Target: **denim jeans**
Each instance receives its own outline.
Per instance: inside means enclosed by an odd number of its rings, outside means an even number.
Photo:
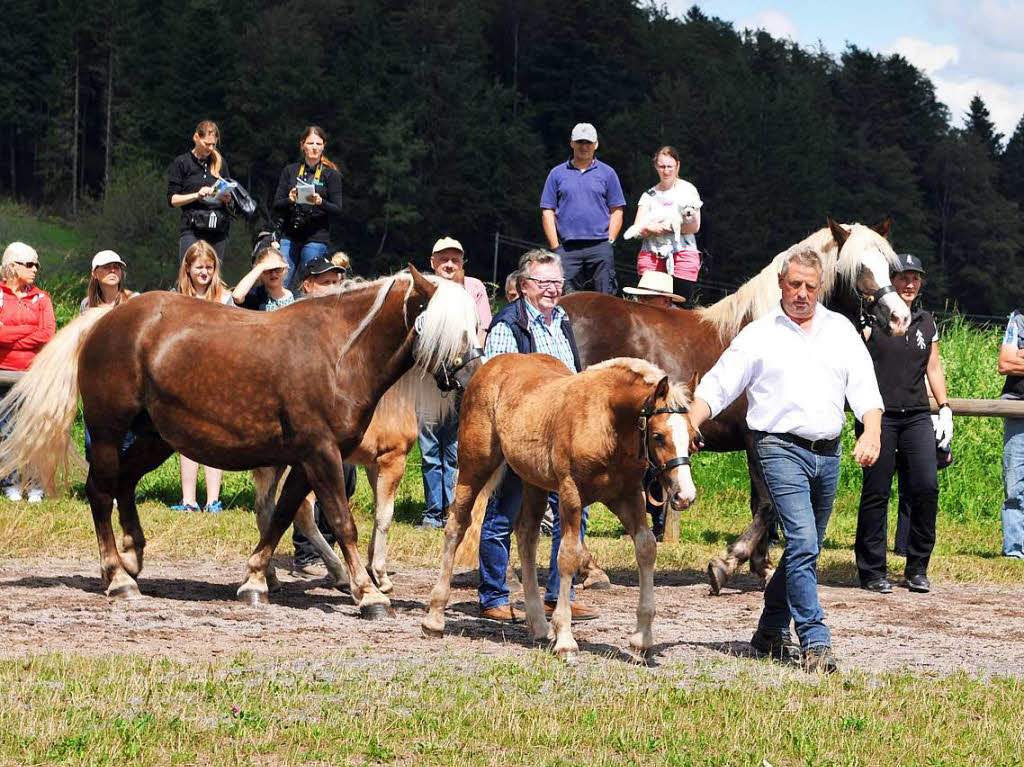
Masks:
[[[298,288],[301,281],[301,275],[306,264],[317,257],[326,256],[328,252],[328,244],[320,242],[304,242],[285,237],[280,242],[280,249],[289,266],[287,281],[290,287]],[[292,255],[293,248],[298,250],[298,258]]]
[[[1003,555],[1024,559],[1024,419],[1016,419],[1006,418],[1004,422],[1004,444],[1002,462],[1005,492],[1005,498],[1001,512],[1003,535]]]
[[[488,502],[480,536],[479,555],[480,582],[479,593],[480,606],[485,609],[509,604],[509,593],[506,582],[506,574],[509,560],[512,534],[521,507],[522,497],[522,483],[519,477],[507,468],[502,482]],[[561,538],[561,529],[558,511],[558,494],[553,492],[548,494],[548,502],[554,513],[554,525],[548,578],[544,598],[548,602],[557,602],[560,579],[557,563],[557,556]],[[584,507],[581,520],[580,541],[584,538],[589,507]],[[535,574],[523,573],[523,578],[535,577]]]
[[[817,562],[837,488],[840,465],[840,451],[831,456],[821,455],[768,434],[756,437],[756,450],[760,466],[775,505],[785,538],[785,547],[777,568],[765,591],[764,598],[765,605],[759,622],[761,627],[769,630],[788,631],[792,619],[802,648],[831,644],[830,635],[818,597],[817,580]]]
[[[599,242],[582,246],[570,241],[560,245],[555,251],[562,259],[564,280],[572,290],[590,290],[615,295],[619,292],[614,265],[614,245],[608,242]]]
[[[436,523],[440,526],[444,524],[446,510],[453,500],[457,465],[458,409],[454,406],[444,419],[421,418],[418,438],[421,453],[425,506],[422,520]]]

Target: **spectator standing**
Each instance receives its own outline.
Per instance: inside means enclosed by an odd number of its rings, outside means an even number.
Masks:
[[[39,273],[39,258],[35,249],[23,242],[12,242],[7,246],[0,262],[0,275],[4,281],[0,285],[0,370],[23,371],[28,369],[36,355],[55,333],[56,323],[50,295],[35,284]],[[43,500],[43,490],[35,485],[23,489],[17,473],[0,480],[6,499],[19,502],[27,489],[27,500],[32,504]],[[0,396],[5,396],[11,385],[2,385],[0,389]],[[5,424],[0,423],[0,433]]]
[[[900,489],[908,494],[910,503],[910,525],[906,551],[905,579],[908,590],[925,593],[931,590],[927,570],[934,544],[938,496],[936,446],[948,448],[952,439],[953,420],[938,348],[938,333],[932,314],[914,305],[921,290],[924,271],[920,259],[910,254],[900,254],[900,271],[892,276],[893,287],[911,310],[911,322],[905,335],[895,337],[881,329],[864,328],[865,343],[870,354],[884,405],[879,458],[874,464],[863,468],[863,480],[855,544],[855,554],[861,586],[868,591],[885,594],[893,592],[886,570],[887,511],[898,455],[905,470],[900,479]],[[933,426],[925,377],[939,405],[939,414]]]
[[[1005,418],[1004,423],[1004,444],[1002,462],[1005,496],[1001,511],[1003,538],[1002,556],[1024,559],[1024,418]],[[1018,310],[1010,315],[1000,348],[997,368],[1000,375],[1006,376],[1001,397],[1005,399],[1024,400],[1024,313]]]
[[[619,292],[614,267],[614,245],[622,226],[625,200],[617,174],[612,168],[594,157],[599,145],[596,129],[590,123],[578,123],[572,130],[570,140],[572,156],[566,163],[558,165],[549,172],[540,200],[543,230],[552,251],[561,256],[566,284],[577,290],[581,289],[592,278],[594,290],[611,294]]]
[[[652,158],[660,183],[644,192],[638,203],[635,224],[640,227],[640,235],[644,238],[638,255],[637,270],[640,276],[651,270],[668,273],[674,280],[674,292],[684,297],[687,302],[692,302],[701,264],[701,257],[697,247],[695,235],[700,229],[702,201],[696,188],[689,182],[679,178],[681,163],[677,150],[671,146],[662,146]],[[673,231],[671,222],[677,211],[692,209],[692,218],[684,219],[678,234]]]
[[[852,455],[863,466],[872,465],[878,456],[882,403],[868,351],[848,320],[817,303],[821,282],[821,260],[811,248],[786,254],[779,277],[781,305],[764,317],[745,326],[697,386],[690,413],[691,424],[697,429],[745,392],[748,400],[746,423],[754,434],[756,455],[787,539],[779,564],[764,593],[764,608],[751,644],[756,653],[803,665],[808,672],[835,672],[837,667],[817,590],[817,562],[837,488],[841,453],[840,433],[845,420],[845,400],[865,426]],[[800,645],[793,643],[789,624],[794,622]]]
[[[214,198],[217,182],[229,175],[227,162],[218,151],[219,131],[216,122],[205,120],[197,125],[193,136],[194,148],[174,159],[170,169],[167,195],[170,206],[182,209],[179,244],[179,258],[183,259],[188,248],[198,240],[204,240],[212,246],[219,259],[223,261],[228,241],[231,216],[231,196],[229,190]]]
[[[221,279],[220,260],[214,247],[203,240],[197,240],[187,249],[180,265],[175,291],[184,295],[227,305],[231,305],[231,293]],[[180,466],[182,501],[170,507],[174,511],[200,512],[196,497],[199,464],[186,456],[180,455]],[[207,495],[207,502],[202,511],[209,513],[219,513],[223,508],[219,496],[223,474],[222,470],[214,467],[204,466]]]
[[[327,256],[332,239],[332,230],[341,211],[342,201],[342,179],[336,165],[325,156],[326,134],[320,126],[310,125],[305,128],[300,137],[299,146],[303,159],[299,162],[288,165],[282,170],[273,203],[273,211],[280,217],[282,233],[279,249],[289,265],[288,284],[297,289],[306,264],[315,258]],[[310,196],[300,198],[300,187],[313,190]]]
[[[544,353],[559,359],[575,374],[581,370],[579,354],[568,316],[558,304],[564,283],[561,262],[557,254],[541,250],[524,253],[519,263],[520,298],[500,311],[494,318],[485,346],[486,360],[507,353]],[[480,533],[479,556],[480,579],[479,596],[481,617],[497,621],[515,621],[516,617],[510,603],[506,577],[513,529],[521,507],[522,481],[513,471],[506,469],[502,481],[489,500]],[[554,526],[548,578],[545,595],[545,610],[550,615],[558,598],[559,578],[557,559],[561,536],[557,492],[548,494],[548,502],[554,512]],[[597,618],[599,613],[572,601],[572,620],[577,621]],[[582,512],[581,541],[585,533],[589,510],[585,507]],[[524,572],[524,578],[534,576]]]
[[[443,413],[418,410],[419,431],[418,438],[421,453],[425,506],[419,529],[442,529],[445,524],[445,513],[453,498],[457,465],[458,407],[457,403]],[[466,276],[464,250],[459,241],[445,235],[435,242],[431,255],[431,266],[435,276],[461,284],[475,301],[478,317],[478,343],[482,345],[491,319],[490,307],[485,285],[478,279]]]

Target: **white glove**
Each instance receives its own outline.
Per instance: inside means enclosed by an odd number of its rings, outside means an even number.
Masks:
[[[953,414],[950,407],[947,405],[939,409],[938,414],[931,416],[937,446],[941,449],[946,451],[949,447],[953,434]]]

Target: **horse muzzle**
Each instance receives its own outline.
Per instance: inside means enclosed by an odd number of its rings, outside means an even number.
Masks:
[[[440,370],[434,376],[436,384],[442,393],[459,392],[464,391],[473,375],[483,363],[484,351],[479,347],[472,347],[464,354],[456,358],[450,363],[442,363]]]

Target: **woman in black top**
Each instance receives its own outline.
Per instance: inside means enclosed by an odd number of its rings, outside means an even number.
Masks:
[[[183,259],[185,253],[192,244],[201,239],[213,246],[219,258],[223,261],[228,239],[230,220],[230,192],[225,192],[211,201],[206,200],[215,194],[217,181],[228,176],[227,163],[216,149],[219,139],[219,131],[215,122],[206,119],[198,124],[193,135],[194,148],[174,159],[170,170],[168,188],[168,201],[171,206],[182,208],[179,247],[179,259]]]
[[[882,419],[880,455],[875,464],[864,469],[855,546],[856,561],[862,588],[878,593],[891,593],[892,585],[886,577],[886,529],[888,504],[898,453],[905,468],[909,494],[911,510],[905,576],[910,591],[927,592],[931,588],[926,573],[934,543],[938,495],[936,443],[945,448],[953,436],[952,412],[947,402],[946,383],[939,358],[937,329],[931,314],[913,305],[921,289],[923,269],[917,256],[900,254],[901,272],[892,276],[892,284],[911,310],[911,323],[905,336],[893,336],[878,328],[865,328],[866,344],[873,361],[885,408]],[[926,376],[933,395],[940,404],[939,416],[933,424],[925,381]]]
[[[342,196],[342,179],[336,165],[324,156],[326,137],[322,128],[313,124],[305,128],[300,138],[299,145],[304,161],[287,165],[282,171],[272,206],[280,221],[282,232],[280,250],[290,265],[289,283],[295,286],[306,265],[315,258],[328,256],[332,237],[330,228],[341,212]],[[312,190],[312,195],[300,197],[300,184],[304,190]]]

